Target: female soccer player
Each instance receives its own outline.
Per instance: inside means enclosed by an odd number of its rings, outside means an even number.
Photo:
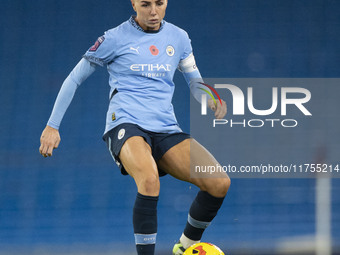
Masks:
[[[122,24],[106,32],[87,52],[65,80],[57,97],[51,116],[41,136],[40,152],[44,157],[51,156],[53,149],[58,147],[60,140],[58,128],[78,86],[94,72],[97,66],[106,66],[110,75],[109,83],[111,88],[104,137],[111,154],[123,173],[131,176],[135,181],[138,191],[133,210],[133,222],[137,252],[140,255],[154,255],[157,230],[157,204],[160,187],[159,176],[169,174],[178,179],[195,184],[200,189],[190,208],[187,223],[178,243],[173,247],[173,254],[183,254],[186,248],[200,241],[204,230],[211,222],[222,204],[230,184],[230,180],[226,174],[217,178],[190,178],[190,165],[210,166],[218,164],[212,155],[196,141],[181,130],[176,120],[171,102],[174,90],[173,75],[177,68],[182,72],[195,98],[199,101],[203,92],[199,88],[203,86],[193,80],[201,76],[196,66],[189,37],[185,31],[163,20],[167,6],[167,0],[131,0],[132,6],[137,14]],[[215,118],[223,118],[226,113],[226,104],[214,104],[211,99],[207,104],[215,113]]]

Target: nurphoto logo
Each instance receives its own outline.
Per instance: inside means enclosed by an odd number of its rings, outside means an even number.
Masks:
[[[227,125],[231,127],[244,127],[259,128],[268,125],[272,127],[279,125],[283,127],[294,127],[298,126],[298,120],[290,118],[270,118],[270,116],[279,110],[280,112],[280,116],[287,116],[287,105],[293,105],[305,116],[312,116],[312,113],[307,109],[306,105],[311,99],[311,93],[308,89],[299,87],[272,87],[271,96],[271,106],[267,109],[256,109],[254,105],[255,97],[254,99],[253,87],[247,87],[246,98],[243,91],[238,86],[231,84],[215,84],[214,87],[204,83],[200,83],[214,92],[221,104],[221,99],[220,97],[221,93],[230,92],[232,97],[232,116],[245,116],[245,106],[251,114],[258,116],[266,116],[266,118],[247,119],[245,118],[240,120],[230,119],[213,119],[213,127],[220,125]],[[202,90],[206,92],[206,94],[202,94],[201,103],[201,115],[207,115],[207,94],[214,100],[215,104],[217,103],[210,91],[202,88]],[[215,89],[223,89],[220,93],[220,96]],[[227,105],[231,103],[228,101]]]

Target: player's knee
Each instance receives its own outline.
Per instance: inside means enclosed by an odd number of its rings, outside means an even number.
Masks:
[[[219,190],[218,190],[221,195],[221,196],[225,196],[227,193],[229,189],[231,182],[230,178],[229,177],[222,179],[222,180],[220,184]]]
[[[150,174],[148,175],[143,177],[143,178],[138,184],[138,189],[139,193],[140,193],[147,196],[159,196],[160,184],[158,175],[154,174]]]
[[[226,196],[227,193],[230,186],[231,182],[229,177],[225,177],[227,178],[213,179],[212,178],[212,182],[207,186],[207,192],[216,197],[222,197]]]

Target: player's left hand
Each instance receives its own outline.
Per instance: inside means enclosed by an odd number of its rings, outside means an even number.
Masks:
[[[218,101],[216,101],[216,105],[213,100],[214,99],[208,99],[208,107],[215,112],[215,118],[217,119],[221,119],[226,115],[227,111],[227,106],[225,101],[224,100],[220,100],[222,101],[222,106],[221,103]]]

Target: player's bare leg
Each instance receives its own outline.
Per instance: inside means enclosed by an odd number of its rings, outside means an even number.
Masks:
[[[206,173],[201,176],[195,176],[196,178],[191,177],[190,167],[199,166],[216,166],[218,163],[214,157],[202,146],[198,142],[193,139],[187,139],[168,150],[157,164],[160,168],[178,179],[192,183],[199,187],[201,190],[197,195],[191,206],[188,217],[188,221],[184,231],[180,239],[180,243],[176,244],[173,251],[173,254],[183,254],[184,250],[193,244],[199,242],[204,231],[216,215],[230,186],[230,179],[226,173],[215,173],[211,175]]]
[[[190,167],[199,166],[215,166],[219,164],[215,158],[201,145],[195,139],[187,139],[182,142],[174,146],[166,152],[162,158],[157,163],[160,168],[176,178],[188,182],[192,183],[200,188],[201,190],[206,191],[210,194],[216,197],[224,197],[226,194],[230,185],[230,179],[226,173],[222,172],[218,172],[211,174],[207,173],[195,174],[193,178],[190,171]]]
[[[120,152],[119,157],[124,167],[130,176],[134,178],[138,189],[138,192],[144,195],[149,196],[158,196],[160,187],[158,171],[157,166],[152,156],[150,146],[145,141],[143,137],[135,136],[130,138],[126,141],[122,147]]]
[[[134,178],[138,191],[133,211],[133,221],[137,253],[145,255],[153,255],[155,247],[157,231],[157,204],[160,186],[157,166],[152,156],[150,147],[144,140],[144,138],[136,136],[128,139],[124,144],[120,152],[119,157],[128,174]]]

